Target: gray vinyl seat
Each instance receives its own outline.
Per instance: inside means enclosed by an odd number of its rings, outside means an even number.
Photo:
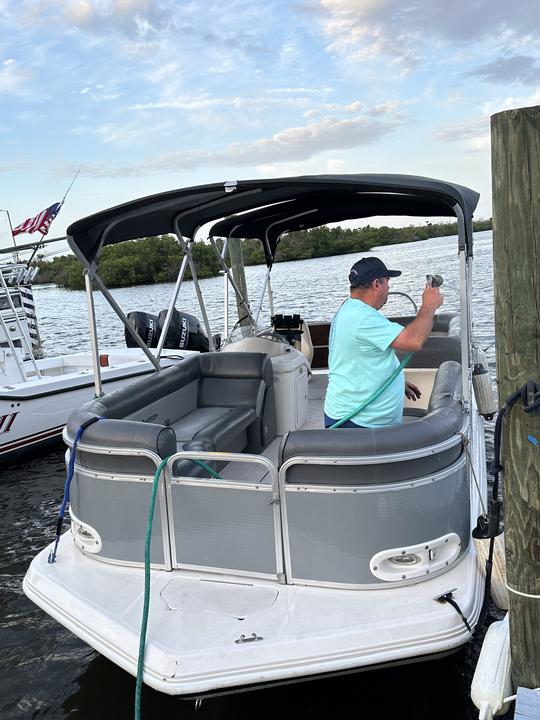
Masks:
[[[191,356],[175,365],[85,404],[71,415],[68,421],[68,434],[72,439],[82,423],[96,417],[103,418],[84,430],[84,443],[109,448],[135,448],[152,451],[162,459],[180,450],[259,453],[276,436],[276,427],[272,364],[267,355],[260,353],[208,353]],[[116,471],[128,466],[124,457],[113,453],[105,455],[81,452],[78,459],[81,464],[101,470]],[[201,468],[189,460],[175,463],[174,473],[180,475],[201,475]],[[148,473],[153,464],[144,458],[130,458],[130,470]]]
[[[346,457],[397,455],[436,445],[458,433],[463,425],[463,409],[461,401],[461,365],[454,361],[445,361],[437,370],[427,412],[417,417],[411,415],[403,424],[375,429],[360,428],[329,430],[300,430],[291,432],[283,438],[280,448],[280,466],[288,460],[301,457],[328,459]],[[341,465],[335,464],[293,464],[287,471],[285,482],[295,484],[324,485],[370,485],[397,482],[434,473],[454,463],[461,456],[462,448],[459,443],[445,450],[430,453],[422,457],[398,458],[394,461],[372,462],[368,464]]]

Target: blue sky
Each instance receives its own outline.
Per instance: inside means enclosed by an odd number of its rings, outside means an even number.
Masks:
[[[540,103],[540,4],[535,0],[453,0],[268,0],[260,3],[241,0],[160,0],[0,0],[0,133],[2,152],[0,158],[1,207],[9,210],[14,225],[61,199],[76,171],[82,171],[48,236],[60,236],[74,219],[139,196],[190,185],[232,179],[335,172],[396,172],[424,175],[455,181],[479,190],[482,196],[477,216],[491,215],[489,116],[501,110]]]

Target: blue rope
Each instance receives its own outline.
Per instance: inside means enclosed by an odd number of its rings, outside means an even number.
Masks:
[[[100,417],[94,417],[81,425],[77,430],[70,455],[65,483],[63,500],[58,513],[56,528],[55,544],[48,556],[48,563],[52,565],[56,560],[58,546],[62,531],[65,513],[70,497],[70,488],[74,473],[74,469],[77,445],[84,431],[87,427],[100,419]]]

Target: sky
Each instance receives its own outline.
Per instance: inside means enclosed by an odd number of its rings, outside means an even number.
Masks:
[[[62,198],[77,171],[81,171],[49,233],[49,237],[63,236],[69,223],[99,210],[148,194],[210,182],[306,174],[382,172],[422,175],[457,182],[482,193],[476,217],[491,217],[490,160],[490,115],[506,109],[540,104],[540,3],[536,0],[323,0],[193,0],[189,3],[165,0],[0,0],[0,165],[1,209],[8,209],[14,226]],[[5,213],[0,213],[0,235],[8,233]],[[18,235],[19,242],[30,242],[36,235]]]

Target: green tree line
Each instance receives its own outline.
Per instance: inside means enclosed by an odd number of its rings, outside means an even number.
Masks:
[[[289,233],[280,239],[275,258],[276,262],[314,258],[368,251],[375,247],[423,240],[436,237],[457,235],[457,223],[427,223],[420,226],[410,226],[402,228],[382,227],[344,228],[323,226],[309,230]],[[102,254],[99,269],[100,276],[108,287],[119,287],[175,281],[184,254],[174,236],[164,235],[156,237],[149,237],[105,247]],[[43,283],[50,282],[69,289],[84,289],[84,282],[81,265],[73,255],[56,257],[52,260],[39,260],[35,263],[41,268],[36,281]],[[212,247],[204,242],[194,242],[192,249],[198,277],[203,278],[219,275],[220,265]],[[261,264],[265,262],[262,244],[259,239],[244,239],[242,243],[245,265]],[[493,224],[490,219],[475,221],[474,231],[490,230]],[[189,267],[185,277],[191,277]]]

